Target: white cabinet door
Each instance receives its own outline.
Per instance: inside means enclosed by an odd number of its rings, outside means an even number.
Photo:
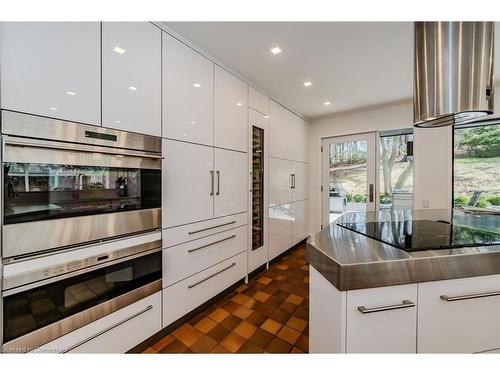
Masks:
[[[292,182],[293,186],[292,193],[292,197],[293,201],[298,201],[308,199],[308,166],[306,163],[298,162],[292,162],[291,164]]]
[[[213,148],[194,144],[163,139],[162,148],[164,158],[162,172],[162,228],[170,227],[213,218]]]
[[[308,126],[307,122],[298,116],[292,114],[290,125],[291,140],[292,150],[292,159],[296,161],[307,162],[309,158],[308,155],[308,147],[309,141]]]
[[[293,211],[292,237],[292,246],[307,238],[308,234],[308,200],[304,200],[292,203]]]
[[[163,39],[163,137],[209,145],[213,145],[213,63],[181,42],[164,32]]]
[[[500,348],[500,295],[489,295],[479,298],[478,296],[489,293],[500,292],[500,274],[487,276],[419,283],[418,332],[418,352],[427,353],[472,353]]]
[[[255,89],[253,87],[249,86],[249,107],[254,109],[265,115],[269,115],[269,98],[265,95],[259,92]]]
[[[248,148],[248,85],[231,74],[216,65],[215,70],[215,146],[240,151],[247,152]]]
[[[291,161],[269,157],[269,206],[292,202],[292,175],[291,177],[292,169],[292,163]]]
[[[100,125],[101,110],[100,105],[101,100],[100,41],[100,23],[96,22],[2,22],[0,32],[1,102],[2,108],[39,115],[96,125]]]
[[[278,205],[269,208],[269,260],[273,259],[288,249],[292,246],[292,234],[293,212],[292,204],[288,203],[289,204]]]
[[[417,284],[408,284],[403,285],[347,291],[347,328],[346,349],[347,353],[416,353],[417,301]],[[387,310],[384,309],[396,306],[400,308]],[[365,314],[359,310],[364,308]]]
[[[248,197],[248,154],[240,152],[232,151],[221,149],[215,149],[215,200],[214,207],[215,217],[223,216],[247,211]]]
[[[294,139],[290,126],[290,120],[292,113],[279,104],[272,100],[270,101],[269,144],[269,156],[274,157],[292,160],[293,156],[293,147],[296,147],[293,143]]]
[[[161,30],[152,24],[145,22],[103,22],[102,27],[102,126],[157,136],[161,136]]]

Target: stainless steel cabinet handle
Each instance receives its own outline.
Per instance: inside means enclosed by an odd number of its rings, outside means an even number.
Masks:
[[[232,263],[232,264],[213,274],[193,284],[187,286],[190,289],[197,286],[214,277],[231,268],[235,266],[236,264],[237,263]]]
[[[210,171],[211,181],[211,187],[210,196],[213,196],[214,194],[214,171],[212,170]]]
[[[65,349],[62,353],[66,353],[98,337],[119,326],[152,309],[153,309],[153,305],[148,305],[146,308],[120,321],[120,322],[116,323],[109,327],[89,337],[84,340]]]
[[[292,174],[292,188],[294,188],[295,190],[296,184],[296,175],[294,174]]]
[[[218,169],[216,173],[217,175],[217,190],[216,194],[217,196],[220,195],[220,172]]]
[[[445,301],[449,302],[464,300],[480,298],[483,298],[495,296],[500,296],[500,291],[495,291],[493,292],[489,292],[473,294],[466,295],[454,296],[441,295],[440,298]]]
[[[188,250],[188,253],[191,253],[207,247],[223,242],[236,237],[236,235],[232,235],[232,236],[216,241],[199,247],[191,249]]]
[[[214,229],[228,225],[230,225],[236,223],[236,220],[233,220],[233,221],[226,223],[213,226],[198,230],[188,232],[189,235],[195,234],[209,230]]]
[[[392,305],[377,307],[371,308],[367,308],[364,306],[359,306],[357,307],[358,311],[359,311],[364,314],[378,312],[393,310],[405,308],[415,307],[415,303],[414,303],[409,300],[403,300],[401,304]]]

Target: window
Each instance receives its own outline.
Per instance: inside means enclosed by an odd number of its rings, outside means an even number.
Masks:
[[[454,207],[472,207],[500,209],[500,124],[492,125],[464,128],[458,128],[454,130],[454,155],[453,170],[454,176],[453,181]]]
[[[379,179],[380,203],[380,209],[400,209],[413,207],[413,135],[412,128],[394,131],[380,133],[379,149],[380,161]]]

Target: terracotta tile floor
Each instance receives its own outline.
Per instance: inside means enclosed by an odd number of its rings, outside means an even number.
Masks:
[[[247,285],[242,285],[182,326],[147,349],[144,353],[308,353],[309,285],[308,269],[305,257],[305,246],[301,245],[280,259],[267,270],[253,277]]]

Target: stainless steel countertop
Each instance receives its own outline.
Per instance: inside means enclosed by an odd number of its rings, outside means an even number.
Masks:
[[[458,210],[397,210],[395,211],[361,212],[346,213],[320,232],[309,237],[307,241],[307,258],[310,264],[334,285],[338,290],[349,290],[394,285],[457,278],[495,274],[500,273],[500,245],[468,247],[408,252],[341,227],[336,224],[342,222],[348,223],[378,221],[421,220],[444,220],[475,227],[500,231],[500,215],[482,215],[466,214]]]

